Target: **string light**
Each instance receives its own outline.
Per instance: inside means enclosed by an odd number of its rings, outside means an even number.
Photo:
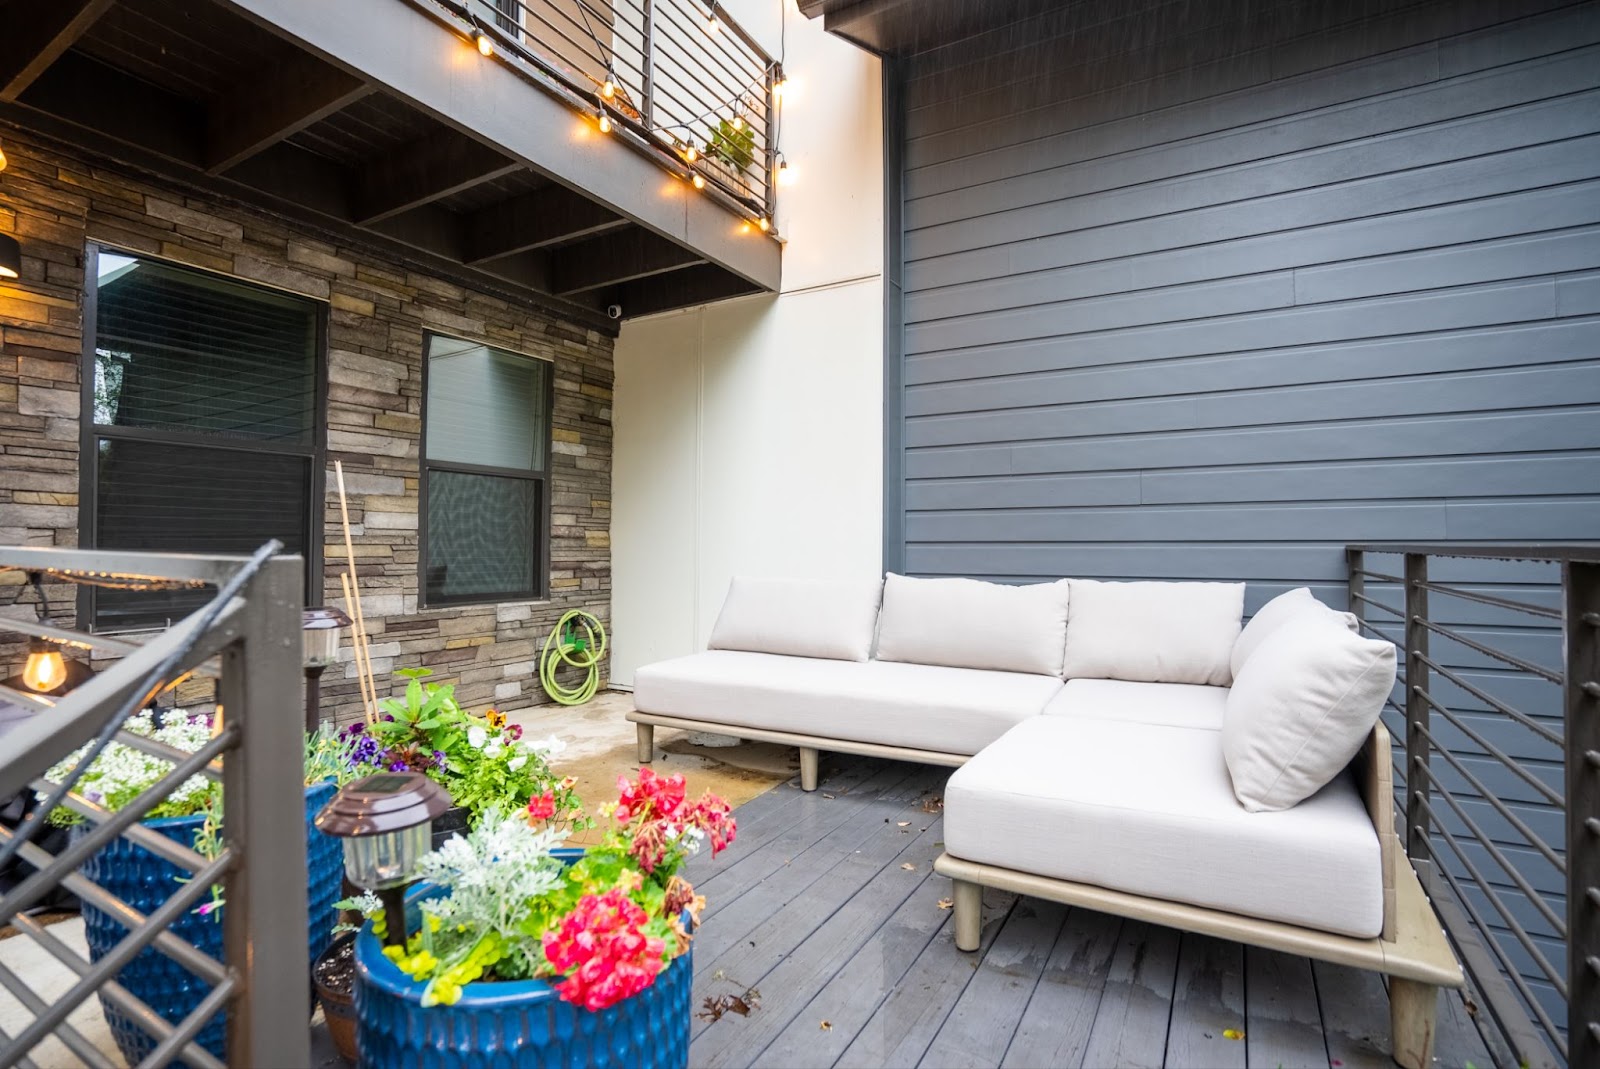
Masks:
[[[774,97],[781,100],[788,87],[789,83],[781,68],[776,68],[774,81],[772,82],[771,91]]]
[[[732,120],[732,126],[735,131],[742,131],[744,127],[744,121],[741,114],[735,114]]]
[[[768,232],[770,229],[770,221],[764,215],[758,219],[757,224],[759,228],[762,232]]]
[[[601,91],[603,97],[607,100],[613,99],[617,91],[617,85],[613,76],[608,74]]]
[[[683,155],[686,162],[693,164],[699,156],[699,151],[693,139],[690,139],[684,148]]]
[[[599,110],[598,119],[598,127],[601,133],[606,134],[610,133],[612,129],[612,123],[604,109]]]
[[[780,186],[792,186],[796,179],[796,170],[788,165],[787,161],[780,159],[777,174],[777,181]]]
[[[492,56],[494,52],[494,46],[492,40],[481,28],[473,31],[473,39],[476,46],[481,55],[487,58]]]
[[[720,30],[721,24],[718,15],[718,4],[713,0],[709,5],[707,18],[705,24],[705,31],[709,34],[715,34]]]
[[[692,177],[691,181],[695,189],[699,190],[703,190],[706,184],[703,176],[696,172]]]
[[[0,171],[4,170],[7,164],[7,159],[4,152],[3,147],[0,147]]]

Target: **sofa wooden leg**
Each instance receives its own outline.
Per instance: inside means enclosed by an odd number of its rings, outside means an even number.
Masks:
[[[638,760],[642,764],[650,764],[653,760],[653,748],[654,724],[636,723]]]
[[[1391,1004],[1392,1048],[1394,1061],[1405,1069],[1431,1069],[1437,1016],[1438,989],[1435,985],[1390,976],[1389,989]]]
[[[815,748],[800,747],[799,752],[802,789],[807,792],[816,791],[818,784],[819,751]]]
[[[980,943],[982,923],[982,886],[977,884],[960,880],[953,880],[953,902],[956,946],[965,952],[977,950]]]

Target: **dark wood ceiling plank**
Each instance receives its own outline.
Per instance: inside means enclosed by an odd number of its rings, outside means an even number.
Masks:
[[[761,292],[760,286],[711,264],[699,264],[674,271],[634,280],[617,287],[608,295],[620,308],[625,319]]]
[[[476,264],[574,239],[594,236],[628,226],[628,221],[601,205],[563,186],[552,185],[484,208],[469,214],[465,223],[467,262]]]
[[[641,228],[634,228],[590,240],[559,251],[553,257],[551,278],[553,294],[566,295],[613,285],[706,262],[696,252]]]
[[[52,0],[48,3],[26,0],[13,0],[0,9],[0,101],[13,102],[72,46],[112,4],[113,0]]]
[[[18,103],[190,167],[200,167],[203,156],[204,110],[197,105],[77,52],[66,53],[39,76]]]
[[[207,171],[213,174],[220,173],[340,110],[371,92],[373,88],[361,79],[298,50],[284,61],[237,84],[232,92],[224,95],[208,114]]]
[[[366,225],[409,211],[483,182],[520,170],[526,166],[474,139],[447,127],[403,146],[367,163],[356,180],[356,223]]]
[[[348,186],[348,172],[336,163],[292,144],[281,143],[254,155],[228,171],[226,178],[283,202],[297,205],[328,217],[348,223],[352,214]]]

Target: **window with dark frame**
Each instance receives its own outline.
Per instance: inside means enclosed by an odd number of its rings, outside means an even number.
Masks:
[[[81,531],[82,545],[110,549],[249,555],[271,537],[307,559],[307,602],[319,595],[320,539],[310,535],[321,523],[320,474],[324,431],[321,398],[324,309],[312,300],[135,255],[91,246],[87,260]],[[96,631],[162,627],[203,605],[211,592],[96,589],[88,595],[88,618]]]
[[[545,597],[548,571],[548,479],[551,431],[552,375],[548,361],[442,335],[427,334],[421,501],[422,603],[432,606],[526,600]]]

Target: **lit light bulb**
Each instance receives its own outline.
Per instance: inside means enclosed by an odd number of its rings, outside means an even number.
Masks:
[[[599,114],[598,119],[598,126],[601,133],[610,133],[612,129],[612,123],[605,111],[601,110]]]
[[[777,180],[780,185],[787,186],[793,185],[796,179],[796,169],[790,167],[786,161],[780,161],[778,169]]]
[[[487,58],[492,56],[494,52],[494,47],[492,39],[482,30],[475,30],[473,36],[476,47],[480,54]]]
[[[692,176],[691,180],[695,189],[700,190],[705,188],[705,180],[702,175],[697,173]]]
[[[789,85],[788,79],[784,76],[780,75],[772,84],[772,93],[774,97],[781,100]]]
[[[684,158],[688,163],[693,164],[699,156],[698,150],[694,141],[690,140],[687,144],[684,153]]]
[[[0,146],[0,171],[4,170],[7,164],[7,160],[2,146]]]
[[[60,649],[33,647],[28,655],[23,672],[23,683],[31,690],[42,693],[52,691],[59,687],[65,682],[67,675],[66,667]]]
[[[717,11],[717,5],[714,1],[708,9],[708,13],[705,25],[705,29],[708,34],[714,34],[718,32],[721,26]]]
[[[611,77],[607,77],[602,88],[602,95],[605,99],[609,100],[615,97],[617,90],[617,86],[615,82]]]
[[[741,115],[735,115],[732,120],[732,126],[735,131],[741,131],[744,126],[744,121]]]
[[[770,221],[764,216],[758,219],[757,225],[762,232],[768,232],[770,229]]]

